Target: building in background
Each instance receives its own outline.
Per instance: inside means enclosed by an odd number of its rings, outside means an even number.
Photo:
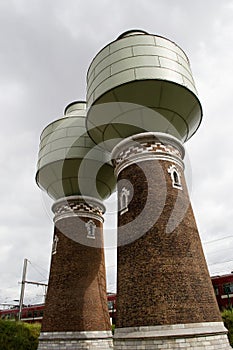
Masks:
[[[24,305],[22,309],[21,321],[23,322],[32,323],[40,323],[42,322],[45,306],[44,304],[36,304],[32,305]],[[5,320],[18,320],[19,314],[19,308],[20,307],[11,305],[13,306],[5,308],[1,310],[0,311],[0,319]],[[116,316],[116,294],[112,293],[108,293],[107,297],[108,303],[108,310],[111,323],[111,324],[115,324]],[[59,309],[57,313],[59,316]],[[94,300],[95,296],[93,296]]]
[[[233,273],[230,274],[214,276],[211,277],[211,278],[215,293],[216,297],[220,310],[221,310],[233,307]]]
[[[233,307],[233,273],[229,274],[221,275],[211,277],[212,284],[214,289],[218,305],[220,310],[228,309]],[[33,305],[25,305],[22,310],[22,322],[37,323],[37,322],[41,323],[45,306],[44,304],[35,304]],[[109,314],[111,323],[115,325],[116,321],[117,313],[117,295],[114,293],[107,293],[108,307]],[[6,307],[0,311],[0,319],[7,320],[17,320],[19,315],[19,306]],[[131,300],[131,304],[134,305],[134,300]]]

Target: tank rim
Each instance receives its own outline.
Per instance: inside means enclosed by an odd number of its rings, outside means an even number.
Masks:
[[[200,109],[200,118],[199,122],[196,127],[192,134],[186,136],[183,142],[184,143],[186,142],[193,137],[194,134],[196,133],[200,126],[202,122],[203,118],[203,110],[202,105],[200,101],[199,96],[187,87],[185,86],[183,86],[173,81],[166,81],[169,82],[171,84],[177,85],[183,88],[188,90],[196,99]],[[88,106],[86,119],[85,120],[85,125],[87,133],[91,140],[96,144],[96,143],[91,135],[89,128],[87,127],[88,125],[89,119],[88,121],[89,111],[90,111],[92,107],[94,107],[99,104],[98,102],[105,93],[104,93],[101,95],[96,99],[94,105],[93,103],[89,106]],[[125,82],[122,86],[131,83],[129,82]],[[159,79],[156,80],[164,82],[163,81],[165,80]],[[149,80],[147,79],[141,79],[144,80]],[[151,107],[146,107],[149,108]]]
[[[86,104],[88,103],[84,100],[76,100],[71,102],[65,107],[64,111],[64,115],[66,115],[67,110],[73,105],[81,103],[79,104],[83,103],[81,104]]]
[[[61,160],[57,160],[55,161],[54,161],[49,164],[47,164],[36,170],[35,176],[35,180],[36,184],[42,192],[47,193],[49,197],[56,201],[60,199],[55,199],[41,184],[39,181],[39,174],[41,170],[42,170],[51,164],[53,164],[58,162]],[[105,184],[109,191],[109,194],[105,196],[101,196],[100,192],[99,195],[99,200],[103,200],[103,201],[108,198],[114,193],[116,192],[116,183],[112,189],[107,183],[101,182]],[[104,166],[111,168],[113,168],[113,166],[110,162],[106,162],[105,164],[104,162]],[[70,158],[68,158],[69,161],[69,159],[73,160]],[[76,194],[73,195],[76,196]]]
[[[119,40],[125,37],[128,37],[128,34],[133,33],[135,33],[135,35],[139,35],[137,33],[145,34],[148,35],[149,33],[141,29],[131,29],[129,30],[128,30],[119,35],[116,40]]]

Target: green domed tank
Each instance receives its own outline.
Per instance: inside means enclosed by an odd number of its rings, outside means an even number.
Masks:
[[[54,200],[73,195],[90,196],[99,199],[105,199],[111,194],[115,186],[115,179],[109,153],[96,146],[86,132],[85,122],[86,116],[86,102],[74,102],[66,107],[64,117],[53,122],[44,129],[41,135],[39,155],[36,177],[37,184],[51,196]]]
[[[124,33],[101,50],[91,62],[87,76],[87,102],[89,110],[87,117],[87,127],[89,135],[96,143],[117,138],[121,139],[140,132],[150,131],[168,133],[176,137],[183,142],[189,139],[196,131],[201,123],[202,115],[202,109],[197,94],[190,67],[189,61],[185,53],[173,42],[163,37],[149,34],[140,30],[133,30]]]

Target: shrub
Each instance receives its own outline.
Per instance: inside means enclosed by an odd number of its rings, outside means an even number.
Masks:
[[[229,341],[232,347],[233,347],[233,309],[226,309],[222,312],[222,316],[225,327],[227,328],[229,333],[228,334]]]
[[[29,324],[21,322],[10,321],[0,320],[0,350],[36,350],[38,345],[38,339],[40,331],[40,324]]]
[[[115,329],[115,324],[112,324],[111,327],[112,334],[114,335]]]

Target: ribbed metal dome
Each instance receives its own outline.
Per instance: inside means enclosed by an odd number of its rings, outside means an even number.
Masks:
[[[103,48],[92,61],[87,74],[87,102],[88,106],[87,125],[88,132],[92,139],[97,143],[118,137],[123,138],[139,132],[150,131],[169,133],[183,142],[187,140],[195,133],[201,122],[202,116],[202,109],[197,94],[188,58],[181,48],[171,41],[163,37],[149,34],[141,30],[131,30],[120,35],[117,39]],[[111,108],[108,104],[112,104],[112,113],[110,113]]]
[[[66,107],[64,117],[53,122],[44,129],[41,135],[40,147],[36,178],[37,184],[49,194],[53,199],[57,199],[73,195],[91,196],[96,198],[103,199],[109,196],[115,188],[115,179],[112,166],[110,162],[110,156],[108,152],[104,151],[92,141],[86,132],[85,122],[86,116],[86,102],[73,102]]]

